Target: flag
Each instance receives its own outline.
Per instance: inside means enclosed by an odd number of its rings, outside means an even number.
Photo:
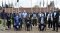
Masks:
[[[40,2],[40,13],[41,11],[41,0]]]

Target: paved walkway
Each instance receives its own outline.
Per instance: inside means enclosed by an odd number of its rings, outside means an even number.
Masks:
[[[48,29],[48,27],[46,31],[38,31],[38,27],[36,26],[35,25],[32,29],[32,31],[25,31],[24,26],[21,31],[14,31],[13,27],[11,30],[0,31],[0,33],[60,33],[60,27],[58,32],[54,31],[51,30],[53,29]]]

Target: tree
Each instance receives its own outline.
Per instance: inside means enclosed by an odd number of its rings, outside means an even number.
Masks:
[[[51,1],[50,4],[50,6],[54,6],[54,1]]]
[[[16,1],[19,2],[19,0]]]
[[[40,6],[36,5],[32,8],[40,8],[38,7]]]
[[[0,11],[2,9],[1,5],[0,7]]]
[[[12,2],[11,5],[9,2],[8,7],[12,7],[13,6]]]
[[[9,7],[6,3],[5,6],[7,9]]]

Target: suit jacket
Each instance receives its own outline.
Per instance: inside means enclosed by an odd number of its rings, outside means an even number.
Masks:
[[[45,22],[47,22],[48,11],[47,13],[46,11],[46,15],[44,12]]]
[[[56,12],[56,15],[54,16],[55,11],[54,13],[53,11],[53,21],[58,21],[59,17],[59,12]]]

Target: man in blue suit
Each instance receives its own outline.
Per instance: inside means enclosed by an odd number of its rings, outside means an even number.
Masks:
[[[22,12],[19,12],[19,17],[20,27],[21,30],[23,22],[22,19],[23,21],[22,16]]]
[[[38,30],[42,30],[40,28],[41,17],[42,13],[40,13],[42,12],[38,13]]]
[[[15,30],[19,30],[20,29],[20,25],[18,13],[14,18],[14,26]]]

